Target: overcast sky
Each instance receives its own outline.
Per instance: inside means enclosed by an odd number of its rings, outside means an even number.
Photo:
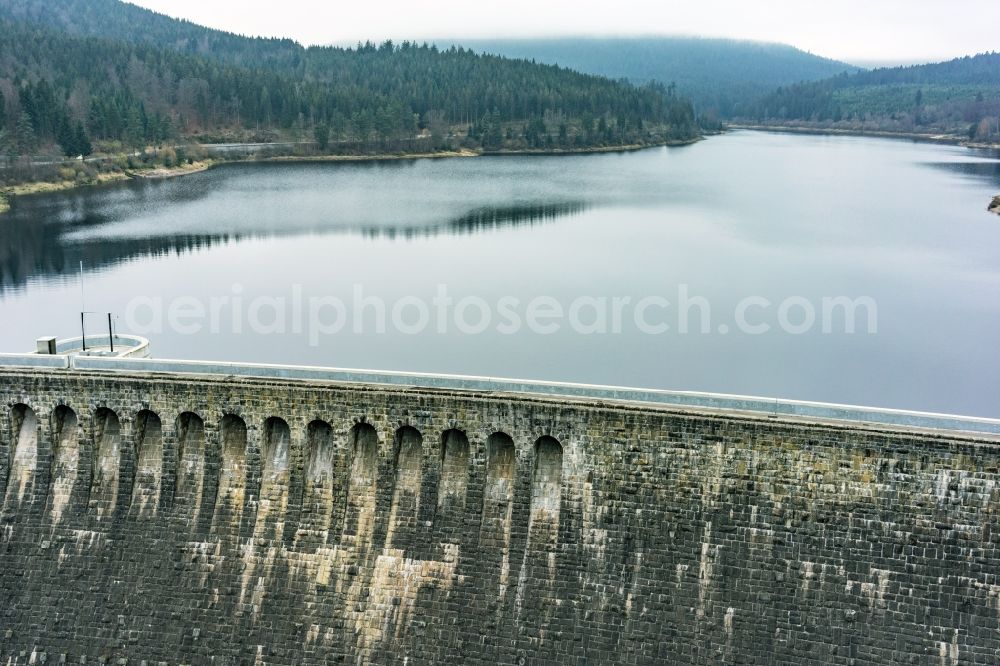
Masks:
[[[306,44],[353,43],[366,40],[447,38],[460,42],[462,38],[546,36],[679,34],[730,37],[785,42],[817,54],[858,64],[928,62],[1000,48],[1000,0],[841,0],[821,3],[814,0],[697,0],[678,3],[667,0],[507,0],[500,2],[457,0],[412,1],[394,0],[331,0],[133,0],[135,4],[212,27],[250,35],[290,37]]]

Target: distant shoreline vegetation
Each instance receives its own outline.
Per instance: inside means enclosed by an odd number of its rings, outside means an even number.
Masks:
[[[839,132],[850,131],[904,135],[952,135],[973,143],[986,145],[1000,143],[1000,53],[985,53],[940,63],[871,70],[783,87],[757,101],[748,112],[731,120],[743,124],[809,127]]]

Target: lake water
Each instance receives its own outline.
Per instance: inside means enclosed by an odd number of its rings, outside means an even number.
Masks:
[[[0,225],[0,350],[25,351],[39,335],[78,336],[81,305],[79,262],[84,261],[83,296],[86,311],[115,313],[119,330],[147,334],[154,356],[469,374],[735,393],[1000,417],[1000,217],[984,211],[991,197],[1000,192],[998,156],[959,148],[878,139],[735,132],[687,147],[601,155],[423,160],[371,163],[240,164],[166,181],[146,181],[17,200]],[[856,304],[854,333],[849,326],[838,297]],[[90,333],[106,330],[106,314],[87,318]]]

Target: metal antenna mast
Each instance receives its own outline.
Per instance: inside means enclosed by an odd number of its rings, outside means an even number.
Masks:
[[[86,305],[85,307],[84,275],[83,262],[81,259],[79,263],[80,273],[80,283],[81,305],[80,321],[81,323],[81,330],[82,350],[86,351],[85,317]]]

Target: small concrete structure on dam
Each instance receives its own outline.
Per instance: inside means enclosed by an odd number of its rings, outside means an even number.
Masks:
[[[484,379],[45,354],[0,356],[0,664],[662,663],[693,664],[983,664],[1000,662],[1000,421],[732,397]]]

